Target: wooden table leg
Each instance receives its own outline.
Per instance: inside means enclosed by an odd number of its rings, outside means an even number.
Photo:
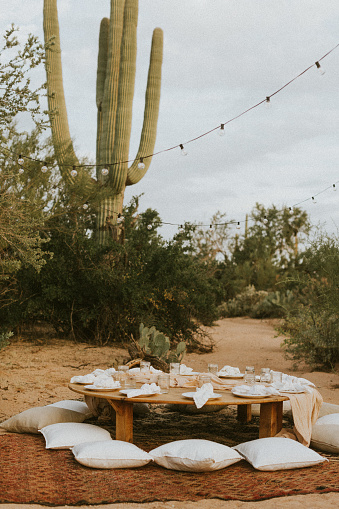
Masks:
[[[245,423],[250,422],[252,417],[251,408],[251,404],[245,405],[247,404],[243,404],[241,405],[237,405],[237,419],[239,422],[243,422]]]
[[[107,400],[114,409],[116,413],[116,440],[126,441],[132,443],[133,441],[133,403],[126,403],[123,401],[119,401]]]
[[[271,437],[276,435],[282,428],[283,404],[282,400],[279,402],[261,403],[260,408],[260,417],[259,438]]]

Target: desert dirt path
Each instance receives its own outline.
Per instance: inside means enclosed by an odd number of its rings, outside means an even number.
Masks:
[[[7,347],[0,351],[0,393],[2,398],[0,414],[0,421],[33,406],[40,406],[64,399],[74,399],[74,395],[66,386],[72,375],[88,373],[94,369],[111,367],[116,360],[123,362],[128,356],[123,348],[93,347],[86,344],[75,344],[64,341],[40,338],[33,341],[15,340]],[[326,402],[339,404],[339,371],[328,373],[318,371],[312,371],[306,366],[302,366],[295,370],[291,361],[285,359],[281,348],[282,336],[278,337],[274,325],[278,322],[244,318],[222,319],[213,327],[208,330],[215,343],[214,351],[208,354],[187,354],[182,362],[198,371],[206,371],[208,362],[215,362],[221,367],[226,364],[236,366],[243,370],[246,364],[254,365],[258,373],[262,366],[307,378],[315,384]],[[319,494],[278,498],[257,502],[225,501],[215,499],[203,500],[196,502],[158,502],[142,504],[124,503],[90,506],[75,506],[79,509],[87,509],[91,507],[98,509],[234,509],[304,509],[339,508],[339,493]],[[45,506],[33,504],[0,504],[0,509],[40,509]],[[60,509],[65,509],[72,506],[56,506]]]

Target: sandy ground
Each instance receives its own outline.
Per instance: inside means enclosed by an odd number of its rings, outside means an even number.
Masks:
[[[65,341],[41,337],[32,340],[14,339],[7,347],[0,351],[0,390],[1,398],[0,421],[33,406],[40,406],[64,399],[76,399],[67,387],[70,378],[76,374],[86,374],[99,367],[104,369],[128,359],[128,353],[122,348],[102,347],[93,347],[86,344],[75,344]],[[208,354],[187,354],[182,362],[198,371],[207,370],[207,363],[214,362],[221,367],[226,364],[239,367],[242,371],[246,365],[254,365],[257,372],[264,367],[307,378],[315,384],[326,402],[339,404],[339,370],[332,372],[311,371],[307,366],[300,366],[295,370],[291,361],[286,360],[280,346],[283,338],[278,336],[273,326],[278,322],[240,318],[220,320],[209,332],[215,341],[214,351]],[[339,507],[339,492],[330,494],[297,496],[280,498],[258,502],[251,502],[208,500],[181,503],[177,502],[138,504],[110,504],[102,506],[77,506],[79,509],[93,507],[97,509],[147,509],[173,508],[178,509],[229,509],[244,508],[283,509]],[[44,506],[28,504],[0,504],[0,509],[33,509]]]

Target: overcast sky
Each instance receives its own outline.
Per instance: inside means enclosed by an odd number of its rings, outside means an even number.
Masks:
[[[143,194],[140,211],[150,207],[158,211],[163,221],[180,225],[186,221],[208,224],[215,211],[226,213],[228,219],[242,222],[258,201],[265,206],[292,206],[300,202],[315,223],[331,233],[339,230],[339,191],[324,190],[339,180],[339,132],[339,47],[320,62],[326,73],[322,77],[315,66],[272,98],[270,110],[262,105],[225,126],[225,137],[219,137],[216,131],[191,143],[186,142],[231,119],[269,96],[322,57],[338,44],[339,0],[139,0],[137,69],[130,158],[136,155],[143,118],[144,100],[152,31],[156,26],[164,30],[164,53],[160,109],[155,152],[183,143],[189,155],[182,157],[179,148],[154,157],[149,171],[139,184],[127,188],[126,203],[134,195]],[[58,0],[64,84],[71,133],[79,157],[86,156],[95,161],[96,118],[95,88],[99,27],[102,17],[109,17],[110,0]],[[42,27],[43,0],[1,0],[0,22],[1,34],[13,22],[19,26],[23,35],[29,32],[36,34],[43,40]],[[170,238],[177,230],[177,226],[166,226],[161,233]],[[319,193],[315,204],[311,198]]]

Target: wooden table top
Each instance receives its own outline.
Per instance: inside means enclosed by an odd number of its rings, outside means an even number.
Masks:
[[[116,400],[134,403],[139,402],[157,404],[195,404],[193,399],[189,398],[183,396],[183,393],[195,392],[195,388],[186,388],[182,387],[176,388],[170,388],[169,393],[161,394],[139,396],[134,398],[128,398],[119,392],[119,389],[115,389],[110,391],[106,390],[102,391],[98,390],[85,389],[83,385],[74,383],[70,383],[68,386],[71,390],[80,394],[95,397],[102,398],[108,400]],[[215,392],[221,395],[221,397],[216,399],[212,399],[206,402],[205,405],[239,405],[261,403],[266,403],[284,401],[290,399],[286,396],[274,396],[254,398],[246,398],[234,396],[229,390],[216,390]],[[141,386],[143,384],[137,384],[137,388]]]

